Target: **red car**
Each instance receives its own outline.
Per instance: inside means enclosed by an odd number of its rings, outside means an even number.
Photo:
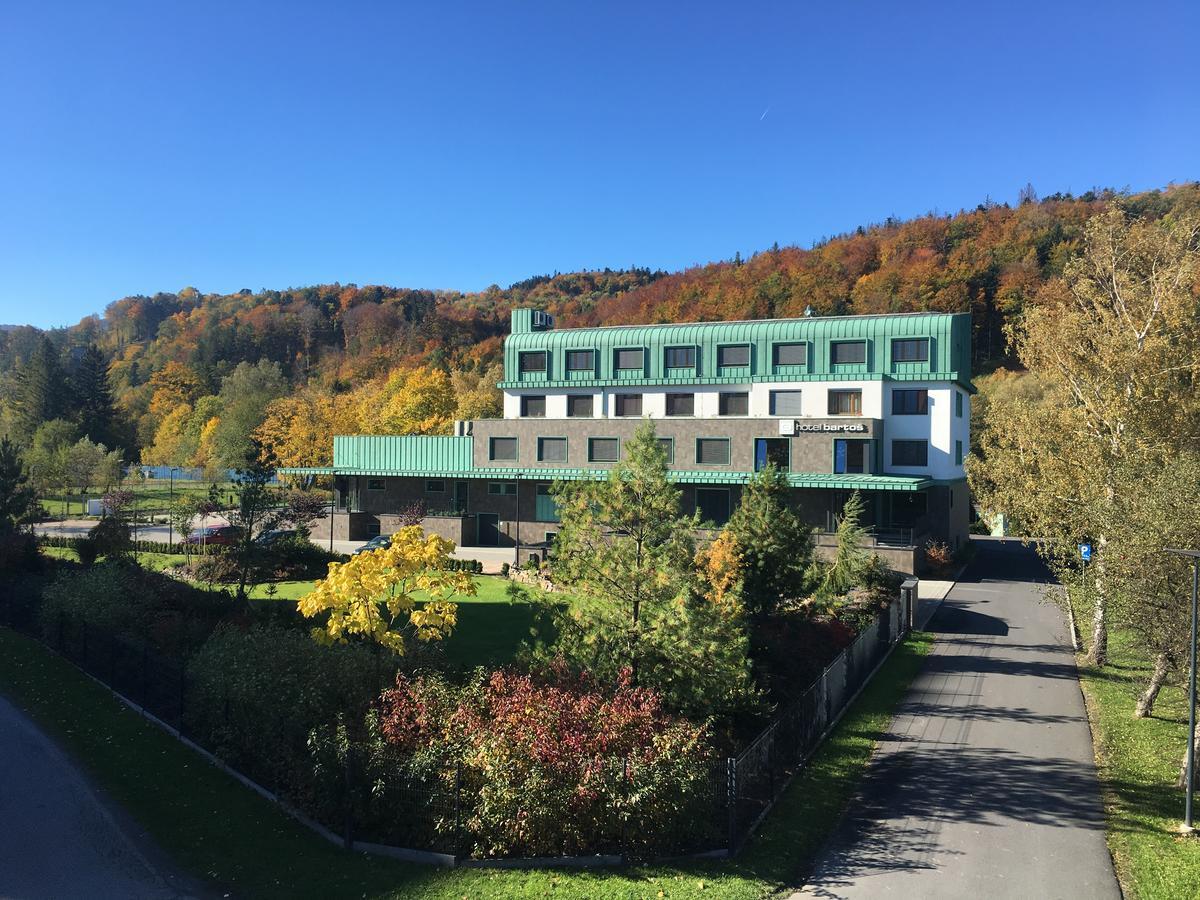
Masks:
[[[186,545],[200,545],[233,546],[241,539],[242,530],[236,526],[224,525],[222,526],[210,526],[199,529],[180,542]]]

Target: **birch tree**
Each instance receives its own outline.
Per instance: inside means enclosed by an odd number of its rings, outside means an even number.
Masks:
[[[1023,317],[1007,331],[1019,360],[1048,387],[1042,402],[1034,405],[1021,398],[999,398],[987,408],[978,456],[969,462],[968,472],[975,495],[983,507],[1017,517],[1052,566],[1062,569],[1083,539],[1095,543],[1088,661],[1101,666],[1106,661],[1112,591],[1108,559],[1124,488],[1121,473],[1138,464],[1161,464],[1197,441],[1199,401],[1194,386],[1200,373],[1200,324],[1197,313],[1196,279],[1200,271],[1200,218],[1193,214],[1156,221],[1130,220],[1116,205],[1088,222],[1082,253],[1066,265],[1063,277],[1047,284]]]

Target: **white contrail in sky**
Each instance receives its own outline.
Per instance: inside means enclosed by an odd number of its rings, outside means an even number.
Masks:
[[[762,121],[770,110],[770,106],[768,106],[764,111],[760,117],[760,121]]]

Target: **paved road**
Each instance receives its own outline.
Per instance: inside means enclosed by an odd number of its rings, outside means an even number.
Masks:
[[[0,821],[5,835],[0,842],[0,897],[30,900],[69,898],[155,898],[183,897],[182,880],[173,885],[154,868],[113,814],[99,801],[75,766],[18,710],[0,696]]]
[[[795,897],[888,898],[1121,898],[1104,839],[1103,817],[1089,731],[1063,617],[1058,609],[1042,600],[1039,582],[1047,577],[1033,553],[1016,543],[981,540],[976,559],[929,624],[939,639],[899,709],[888,738],[879,748],[858,797],[825,852],[811,880]]]

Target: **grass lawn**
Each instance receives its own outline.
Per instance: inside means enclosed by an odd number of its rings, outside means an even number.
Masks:
[[[1081,679],[1088,702],[1107,811],[1109,845],[1126,895],[1144,900],[1168,900],[1200,896],[1200,838],[1183,838],[1175,832],[1183,818],[1184,794],[1173,786],[1187,741],[1187,697],[1185,684],[1167,685],[1159,696],[1153,718],[1139,720],[1132,718],[1137,697],[1147,683],[1152,663],[1138,652],[1127,634],[1116,632],[1110,636],[1110,664],[1102,669],[1081,667]]]
[[[120,704],[106,691],[33,640],[0,627],[0,688],[78,759],[110,797],[123,805],[152,835],[179,867],[239,896],[294,898],[358,897],[378,899],[419,897],[434,900],[557,896],[566,898],[717,897],[739,900],[774,895],[795,885],[836,823],[896,705],[932,643],[930,635],[916,634],[896,651],[801,777],[797,778],[760,833],[736,860],[645,866],[608,871],[535,870],[440,870],[344,853],[291,821],[272,805],[201,760],[191,751]]]

